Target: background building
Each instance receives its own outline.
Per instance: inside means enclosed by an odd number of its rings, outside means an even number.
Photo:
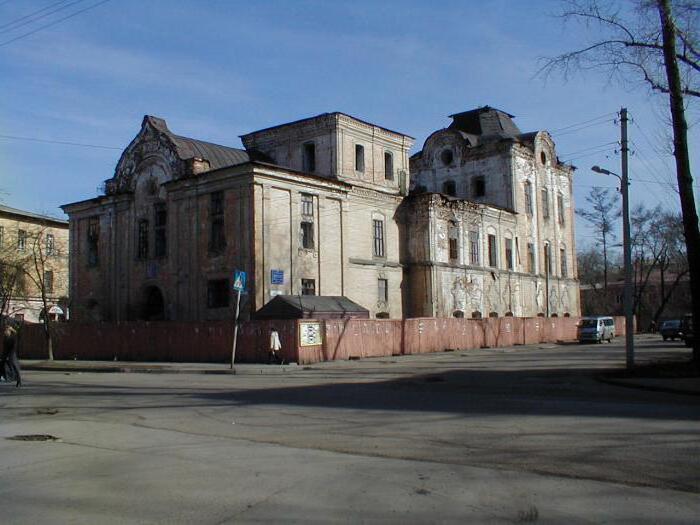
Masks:
[[[406,274],[405,311],[412,316],[493,316],[580,315],[574,239],[574,211],[572,193],[573,167],[559,163],[552,139],[546,131],[521,133],[513,121],[513,115],[486,106],[478,109],[453,115],[451,124],[429,136],[420,152],[411,157],[411,194],[402,207],[402,230],[405,241],[402,257]]]
[[[0,302],[3,308],[2,314],[20,320],[31,322],[39,322],[44,314],[44,296],[49,314],[53,319],[65,319],[67,313],[69,270],[68,240],[69,230],[67,221],[0,205]]]

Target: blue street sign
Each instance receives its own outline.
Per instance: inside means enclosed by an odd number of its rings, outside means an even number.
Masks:
[[[285,271],[281,270],[272,269],[271,272],[271,284],[278,285],[284,284],[284,272]]]
[[[243,292],[246,286],[246,272],[237,270],[234,273],[233,289],[236,291]]]

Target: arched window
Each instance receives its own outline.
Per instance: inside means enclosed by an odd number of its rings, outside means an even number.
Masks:
[[[442,162],[444,166],[449,166],[453,163],[454,157],[453,153],[451,149],[444,149],[441,153],[440,157]]]
[[[510,312],[506,312],[505,317],[512,317],[514,316],[513,312],[509,311]]]
[[[464,312],[460,310],[457,310],[453,312],[453,317],[458,318],[464,318]]]
[[[482,315],[480,311],[474,311],[471,313],[471,317],[474,319],[481,319],[482,317]]]
[[[459,258],[459,230],[456,221],[450,221],[448,227],[449,254],[449,259],[455,261]]]
[[[492,318],[496,318],[498,317],[498,313],[493,311],[489,313],[489,317]]]

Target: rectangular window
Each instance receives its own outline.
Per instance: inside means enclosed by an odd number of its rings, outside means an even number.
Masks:
[[[525,207],[526,212],[529,216],[533,214],[532,191],[532,186],[530,182],[526,181],[524,185]]]
[[[391,152],[384,152],[384,157],[385,180],[394,180],[393,156]]]
[[[535,273],[535,252],[533,243],[527,243],[527,255],[528,273]]]
[[[544,259],[545,265],[544,263],[546,273],[551,275],[552,271],[551,250],[549,244],[545,244],[544,247]]]
[[[302,295],[316,295],[315,283],[315,279],[301,279]]]
[[[545,188],[541,190],[542,200],[542,208],[543,218],[547,219],[550,216],[548,190]]]
[[[561,276],[563,277],[567,277],[568,275],[566,253],[565,249],[560,249],[560,258]]]
[[[457,260],[458,258],[458,239],[456,238],[450,238],[449,241],[449,258],[452,260]]]
[[[479,265],[480,263],[479,237],[479,232],[475,231],[470,231],[469,234],[470,256],[470,263],[473,265]]]
[[[224,191],[217,191],[210,194],[210,211],[209,215],[210,227],[209,250],[210,254],[219,254],[223,252],[226,246],[224,214]]]
[[[307,217],[313,220],[314,214],[313,195],[307,194],[301,194],[301,214],[305,217]]]
[[[384,238],[384,221],[375,219],[373,222],[373,255],[376,257],[384,257],[385,253]]]
[[[365,172],[365,167],[364,148],[362,145],[356,144],[355,147],[355,170],[361,172]]]
[[[54,280],[53,271],[45,270],[43,276],[44,288],[45,294],[49,294],[53,293],[54,287]]]
[[[154,256],[158,258],[166,257],[167,251],[167,209],[164,203],[158,203],[154,205]]]
[[[99,265],[99,236],[100,232],[99,221],[99,217],[92,217],[88,219],[87,244],[87,263],[89,267],[93,267]]]
[[[310,172],[315,172],[315,144],[311,142],[303,145],[303,171]]]
[[[489,266],[493,267],[497,267],[497,252],[496,235],[488,235],[488,254]]]
[[[45,237],[45,253],[47,256],[51,256],[55,254],[55,239],[53,234],[48,233]]]
[[[26,247],[27,233],[25,230],[18,230],[17,243],[17,250],[20,251],[25,251]]]
[[[561,194],[557,196],[558,208],[558,218],[559,224],[563,226],[565,224],[564,203],[563,197]]]
[[[313,195],[307,194],[301,194],[301,248],[313,250],[315,246],[314,237],[314,204]]]
[[[143,260],[148,257],[148,220],[143,219],[138,222],[137,249],[137,258]]]
[[[506,268],[509,270],[513,270],[514,266],[513,255],[513,241],[509,238],[505,238],[505,246]]]
[[[378,301],[384,302],[388,302],[388,280],[379,278],[378,281]]]
[[[227,279],[217,279],[207,281],[207,307],[211,309],[228,307],[230,299],[229,280]]]
[[[485,181],[484,177],[480,176],[473,179],[472,184],[472,193],[474,197],[481,197],[485,196]]]

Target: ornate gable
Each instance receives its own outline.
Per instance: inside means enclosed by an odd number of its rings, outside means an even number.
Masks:
[[[107,194],[130,192],[135,190],[137,174],[151,166],[158,165],[165,174],[168,180],[179,178],[186,173],[186,162],[178,156],[176,148],[170,137],[170,133],[164,120],[147,115],[143,120],[141,130],[121,155],[116,167],[114,177],[106,181],[105,190]]]

